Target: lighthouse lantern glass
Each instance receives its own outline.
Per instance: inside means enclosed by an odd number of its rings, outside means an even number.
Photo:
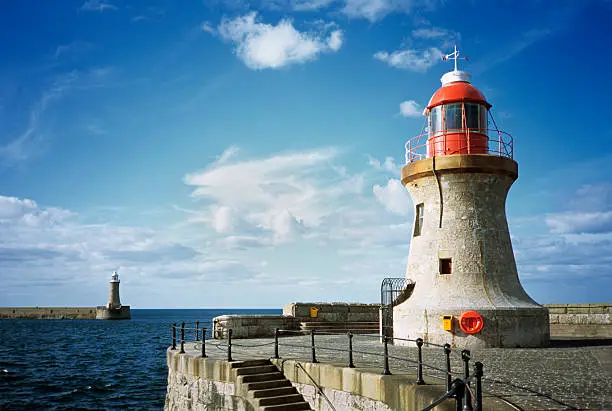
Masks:
[[[462,104],[460,103],[458,104],[452,104],[444,105],[444,111],[446,127],[446,130],[458,130],[462,129]]]

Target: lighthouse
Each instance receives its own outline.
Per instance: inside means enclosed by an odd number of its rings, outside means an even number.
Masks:
[[[109,310],[113,309],[117,309],[121,308],[119,293],[119,286],[120,282],[118,273],[115,270],[111,276],[109,300],[107,306]]]
[[[131,311],[130,306],[121,305],[119,293],[119,286],[120,282],[118,273],[114,271],[111,276],[110,285],[110,290],[108,302],[105,306],[100,306],[96,307],[96,319],[114,320],[131,319]]]
[[[524,290],[519,280],[506,218],[505,204],[508,191],[518,176],[518,164],[513,158],[513,140],[510,135],[499,130],[490,112],[491,105],[480,91],[470,83],[471,75],[456,68],[461,54],[456,50],[443,58],[454,61],[454,69],[441,77],[442,85],[432,96],[424,112],[427,127],[426,132],[406,142],[406,163],[401,172],[402,181],[413,201],[415,218],[411,236],[406,276],[416,282],[411,298],[393,308],[394,337],[414,339],[420,337],[429,342],[461,348],[504,347],[541,347],[549,344],[549,323],[548,310],[534,301]]]

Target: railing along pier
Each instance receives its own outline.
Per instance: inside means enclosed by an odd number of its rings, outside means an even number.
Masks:
[[[422,411],[430,410],[447,400],[454,400],[456,410],[465,411],[482,411],[482,388],[483,366],[480,362],[474,362],[474,372],[470,374],[470,366],[471,354],[469,350],[463,350],[460,354],[460,360],[463,366],[461,372],[454,374],[451,365],[451,356],[454,352],[449,344],[441,345],[426,342],[422,338],[408,339],[372,334],[347,333],[309,330],[291,330],[275,329],[273,341],[252,345],[236,344],[233,340],[233,329],[227,328],[227,345],[211,344],[221,350],[226,352],[226,361],[235,361],[233,350],[234,346],[247,348],[273,345],[270,358],[283,359],[281,349],[284,345],[288,348],[301,348],[307,351],[310,362],[317,363],[321,361],[317,356],[317,351],[347,352],[348,361],[347,368],[356,368],[354,354],[361,354],[365,362],[365,356],[382,357],[383,364],[381,375],[391,375],[390,358],[401,363],[406,363],[416,368],[416,377],[415,384],[420,385],[426,384],[424,377],[424,368],[441,373],[444,377],[445,393]],[[200,322],[196,320],[194,328],[187,327],[185,322],[180,323],[180,338],[177,342],[177,323],[172,324],[172,345],[171,350],[176,350],[177,343],[181,343],[179,354],[185,353],[185,330],[195,330],[194,348],[200,348],[202,358],[208,358],[206,350],[206,328],[200,326]],[[415,343],[417,357],[416,360],[390,352],[388,343],[392,344],[396,341]],[[382,352],[363,351],[354,347],[354,337],[378,339],[383,342]],[[423,358],[423,347],[429,347],[439,351],[443,357],[444,369],[428,363]],[[316,336],[344,336],[347,345],[343,348],[336,343],[333,347],[322,346]],[[300,336],[309,337],[308,344],[297,344],[292,340],[288,342],[283,342],[281,336]],[[472,390],[472,381],[476,385]],[[431,349],[427,355],[433,354]],[[367,368],[372,368],[370,363]]]

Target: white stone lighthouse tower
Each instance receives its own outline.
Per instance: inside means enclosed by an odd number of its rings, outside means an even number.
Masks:
[[[111,276],[109,300],[106,307],[110,310],[113,309],[120,309],[121,307],[120,299],[119,294],[119,286],[120,282],[118,273],[115,270]]]
[[[531,299],[524,290],[519,280],[505,213],[505,202],[508,191],[518,176],[518,165],[513,159],[513,141],[511,136],[498,130],[489,112],[491,106],[480,91],[470,84],[470,74],[457,70],[458,50],[444,58],[454,59],[455,69],[441,77],[442,87],[435,92],[424,112],[428,126],[427,132],[406,142],[406,164],[402,170],[402,183],[410,193],[415,209],[415,218],[410,247],[406,276],[415,281],[415,288],[409,299],[395,307],[393,313],[394,337],[414,339],[420,337],[427,341],[462,348],[495,347],[540,347],[549,344],[549,311]]]

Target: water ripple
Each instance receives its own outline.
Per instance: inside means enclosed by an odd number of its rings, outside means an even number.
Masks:
[[[64,320],[0,320],[0,335],[4,336],[0,351],[0,410],[48,409],[53,410],[92,410],[137,409],[148,410],[163,409],[166,390],[167,375],[165,350],[171,341],[170,325],[175,322],[198,320],[210,330],[210,322],[213,317],[227,313],[278,314],[280,310],[132,310],[132,321]]]

